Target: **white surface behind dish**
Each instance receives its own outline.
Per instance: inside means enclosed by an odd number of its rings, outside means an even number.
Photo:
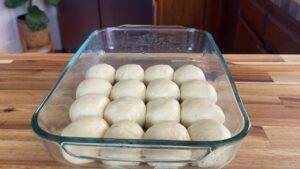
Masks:
[[[0,43],[0,52],[22,52],[22,48],[19,36],[16,19],[17,16],[25,13],[25,6],[19,7],[15,9],[9,9],[4,6],[3,1],[1,1],[0,6],[0,36],[1,34]],[[61,49],[62,47],[59,29],[57,17],[57,11],[55,7],[46,6],[42,1],[37,0],[33,0],[33,3],[37,5],[43,10],[46,12],[49,19],[48,27],[51,32],[52,40],[55,49]]]

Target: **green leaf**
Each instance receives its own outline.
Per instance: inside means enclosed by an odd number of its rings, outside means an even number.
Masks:
[[[15,8],[22,5],[26,2],[28,1],[26,0],[5,0],[4,5],[8,8]]]
[[[44,0],[49,4],[55,6],[57,6],[59,4],[60,0]]]
[[[28,8],[28,12],[26,16],[26,23],[29,28],[34,31],[45,29],[49,20],[47,16],[44,11],[40,10],[37,6],[34,5],[34,6]]]

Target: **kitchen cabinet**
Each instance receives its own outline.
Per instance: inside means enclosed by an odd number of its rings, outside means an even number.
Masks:
[[[238,0],[121,0],[91,0],[87,1],[77,0],[62,0],[59,6],[59,17],[63,47],[64,51],[75,52],[82,43],[93,30],[100,29],[105,27],[118,26],[124,24],[153,25],[151,24],[162,25],[178,25],[206,30],[213,35],[222,52],[229,52],[233,50],[233,46],[238,9]]]
[[[213,35],[217,43],[221,50],[225,53],[233,51],[233,45],[237,21],[238,9],[238,0],[154,0],[155,18],[155,24],[160,25],[179,25],[187,27],[191,27],[208,31]]]
[[[153,24],[153,13],[152,0],[100,0],[100,9],[101,23],[101,27],[106,27],[117,26],[125,24],[132,24],[149,25]]]
[[[270,0],[241,0],[240,7],[239,21],[237,30],[236,34],[235,49],[234,53],[280,53],[289,54],[300,53],[300,21],[297,20],[286,11],[281,8],[274,3]],[[288,0],[284,2],[292,1],[293,0]]]
[[[100,17],[98,11],[99,7],[98,0],[90,0],[86,1],[78,0],[62,0],[58,8],[59,12],[58,16],[62,41],[62,45],[64,50],[68,52],[75,51],[91,32],[101,27]]]
[[[154,3],[155,7],[156,17],[155,24],[160,25],[174,25],[174,23],[181,26],[199,28],[204,28],[205,26],[205,7],[206,0],[154,0],[155,4]]]
[[[236,39],[235,44],[235,52],[238,53],[244,53],[246,50],[248,54],[255,53],[267,53],[263,47],[263,43],[261,41],[256,35],[252,29],[247,25],[243,18],[239,18],[239,20],[237,28],[237,34],[240,36]],[[249,43],[244,43],[247,42]]]
[[[86,1],[80,0],[62,0],[58,8],[59,12],[59,20],[61,32],[62,42],[64,51],[70,52],[74,52],[83,42],[92,31],[106,27],[117,26],[125,24],[145,24],[149,25],[153,24],[153,13],[152,0],[90,0]]]

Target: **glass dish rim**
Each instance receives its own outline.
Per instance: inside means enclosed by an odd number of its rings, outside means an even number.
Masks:
[[[245,108],[236,86],[232,78],[231,74],[223,56],[220,51],[216,45],[214,40],[211,34],[206,31],[196,29],[192,28],[188,28],[177,26],[138,26],[134,25],[129,27],[126,25],[116,27],[110,27],[103,29],[93,31],[84,42],[77,51],[71,58],[59,76],[59,77],[53,84],[49,92],[38,107],[34,113],[32,117],[31,124],[34,132],[40,137],[46,140],[55,142],[59,144],[66,143],[91,144],[101,144],[122,145],[126,145],[155,146],[170,146],[197,147],[216,147],[229,144],[240,141],[248,134],[251,127],[250,120],[247,112]],[[197,31],[202,33],[206,35],[212,47],[219,59],[226,75],[228,79],[238,106],[242,115],[244,120],[244,124],[243,128],[238,133],[231,137],[227,139],[215,141],[185,141],[163,140],[155,140],[133,139],[121,139],[99,138],[73,137],[67,137],[53,134],[46,131],[41,128],[38,123],[38,119],[39,115],[43,110],[49,99],[59,84],[80,56],[94,36],[103,31],[112,30],[158,30],[169,29],[175,31],[183,30],[188,31]]]

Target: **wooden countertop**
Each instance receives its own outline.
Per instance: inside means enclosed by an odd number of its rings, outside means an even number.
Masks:
[[[236,157],[226,168],[231,169],[292,169],[300,168],[300,55],[226,55],[226,58],[246,107],[250,115],[253,127],[249,135],[242,145]],[[32,131],[30,123],[32,115],[37,106],[41,100],[47,93],[50,86],[70,58],[70,54],[0,54],[0,169],[7,169],[11,168],[20,169],[30,168],[37,169],[45,168],[49,169],[60,168],[69,168],[55,162],[48,154],[42,143]]]

